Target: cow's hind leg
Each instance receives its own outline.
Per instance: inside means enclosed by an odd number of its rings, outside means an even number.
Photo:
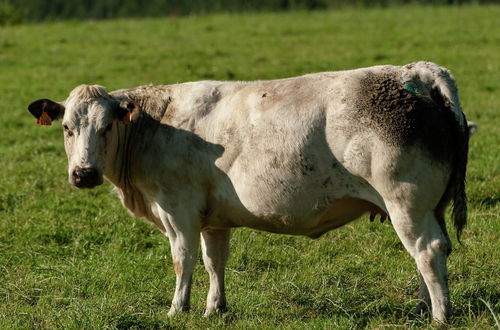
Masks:
[[[215,313],[222,313],[227,310],[224,283],[224,278],[225,268],[229,253],[229,247],[230,229],[225,229],[223,230],[209,230],[201,232],[203,258],[204,264],[210,279],[210,286],[207,298],[207,304],[205,313],[205,317]]]
[[[418,316],[423,314],[429,310],[431,305],[431,300],[428,288],[422,275],[419,270],[419,277],[420,281],[419,290],[419,302],[416,307],[414,311],[414,315]],[[445,237],[447,244],[448,249],[446,252],[447,257],[451,252],[452,244],[447,231],[444,216],[444,208],[438,207],[434,213],[439,225],[441,230]]]
[[[443,232],[440,227],[433,211],[420,212],[412,210],[407,210],[399,205],[388,205],[389,213],[394,227],[398,235],[405,247],[415,260],[424,283],[421,283],[421,298],[426,299],[427,291],[430,298],[433,318],[442,323],[446,323],[451,315],[451,307],[448,290],[446,261],[449,249],[449,240]]]
[[[417,305],[414,310],[414,315],[417,316],[422,315],[430,309],[431,303],[430,295],[427,286],[423,277],[420,271],[419,272],[419,278],[420,282],[419,287],[419,301]]]

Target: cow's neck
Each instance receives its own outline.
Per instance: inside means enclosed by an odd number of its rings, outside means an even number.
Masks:
[[[107,165],[104,173],[107,179],[112,182],[115,186],[120,187],[127,185],[128,181],[130,164],[129,156],[131,147],[130,143],[132,132],[131,127],[118,123],[113,130],[112,135],[108,144],[107,159],[106,163]]]
[[[148,204],[143,194],[136,185],[137,174],[135,170],[141,157],[142,149],[147,143],[148,136],[154,134],[155,125],[148,116],[148,118],[141,118],[138,122],[131,125],[125,125],[118,123],[113,129],[108,145],[107,165],[104,172],[104,176],[115,186],[117,192],[125,207],[131,211],[136,216],[145,218],[151,220],[152,215]]]
[[[106,178],[116,186],[125,188],[132,183],[132,172],[137,163],[144,148],[147,144],[147,140],[153,135],[157,125],[150,117],[142,116],[135,124],[126,125],[119,123],[116,124],[108,141],[108,147],[105,174]]]

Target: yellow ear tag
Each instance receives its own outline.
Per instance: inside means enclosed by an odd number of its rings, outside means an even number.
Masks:
[[[37,120],[37,124],[44,126],[52,125],[51,124],[52,120],[49,115],[45,112],[42,112],[42,114]]]

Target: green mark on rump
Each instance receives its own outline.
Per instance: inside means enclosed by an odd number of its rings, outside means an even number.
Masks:
[[[404,84],[404,88],[409,92],[414,95],[418,95],[419,93],[418,87],[416,85],[413,81],[409,81]]]

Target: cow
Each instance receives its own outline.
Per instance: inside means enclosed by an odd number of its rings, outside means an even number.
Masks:
[[[64,145],[68,160],[68,182],[79,188],[92,188],[103,183],[103,177],[113,185],[123,204],[133,216],[145,218],[169,238],[176,281],[169,316],[189,309],[192,278],[200,239],[204,264],[210,279],[205,316],[226,311],[224,275],[228,254],[231,227],[247,227],[270,232],[316,238],[367,213],[389,217],[400,240],[416,263],[420,279],[418,314],[431,305],[433,319],[443,323],[448,323],[451,313],[446,264],[451,245],[444,218],[445,208],[453,202],[452,219],[459,239],[466,222],[467,211],[465,185],[469,132],[468,123],[461,109],[455,80],[448,70],[431,62],[418,62],[400,66],[384,65],[345,71],[315,73],[286,79],[246,82],[201,81],[157,86],[150,85],[108,92],[98,85],[79,85],[61,102],[40,98],[27,108],[41,126],[60,119],[64,130]]]

